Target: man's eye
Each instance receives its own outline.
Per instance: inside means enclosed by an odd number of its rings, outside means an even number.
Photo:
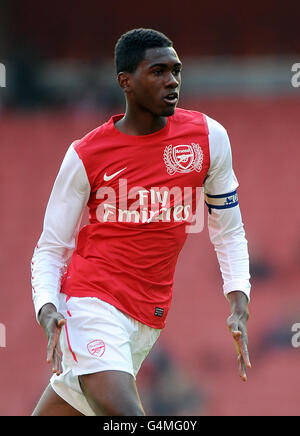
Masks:
[[[175,69],[173,72],[174,75],[179,75],[181,72],[181,70],[179,69]]]
[[[154,75],[158,76],[162,74],[163,72],[163,70],[161,69],[159,70],[154,70],[153,74],[154,72]]]

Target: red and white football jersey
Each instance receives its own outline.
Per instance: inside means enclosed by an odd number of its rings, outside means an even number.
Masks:
[[[213,212],[209,220],[211,240],[215,245],[224,281],[224,293],[239,289],[249,295],[250,290],[247,246],[240,215],[236,193],[237,182],[232,169],[230,145],[225,129],[213,120],[201,113],[177,108],[174,115],[167,118],[167,125],[158,132],[149,135],[139,136],[126,135],[117,130],[114,123],[124,115],[114,116],[107,122],[73,143],[67,153],[53,188],[46,212],[43,232],[33,255],[33,296],[36,312],[48,301],[56,304],[58,291],[75,297],[97,297],[109,303],[143,323],[155,328],[163,328],[171,304],[174,273],[178,256],[183,246],[197,209],[198,190],[204,187],[206,203]],[[89,223],[78,232],[83,211],[87,204],[89,212]],[[222,228],[229,237],[224,247],[218,243]],[[230,225],[235,233],[230,240]],[[228,256],[228,249],[235,253],[232,257]]]

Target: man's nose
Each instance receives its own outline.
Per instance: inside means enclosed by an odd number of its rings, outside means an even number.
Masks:
[[[166,85],[167,87],[171,87],[175,89],[176,88],[179,86],[179,81],[174,75],[171,71],[169,75],[168,74],[168,79]]]

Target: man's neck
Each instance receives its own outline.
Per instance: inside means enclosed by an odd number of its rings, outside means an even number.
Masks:
[[[151,134],[156,132],[162,129],[166,126],[167,122],[167,118],[162,116],[154,116],[148,112],[140,113],[133,113],[127,110],[123,118],[115,123],[115,127],[121,132],[130,135],[138,136]]]

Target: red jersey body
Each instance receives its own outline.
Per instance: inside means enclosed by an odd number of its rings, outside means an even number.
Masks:
[[[208,131],[205,116],[198,112],[176,109],[175,114],[167,119],[167,124],[163,129],[153,134],[142,136],[133,136],[124,134],[118,131],[114,124],[122,115],[115,116],[74,144],[74,148],[83,163],[90,183],[91,191],[88,203],[89,213],[89,224],[83,227],[79,233],[76,248],[61,283],[61,292],[71,296],[82,297],[97,297],[109,303],[143,323],[155,328],[163,328],[172,299],[173,280],[177,259],[187,236],[186,227],[191,214],[195,212],[195,189],[202,186],[210,165]],[[185,188],[190,202],[183,203]]]

